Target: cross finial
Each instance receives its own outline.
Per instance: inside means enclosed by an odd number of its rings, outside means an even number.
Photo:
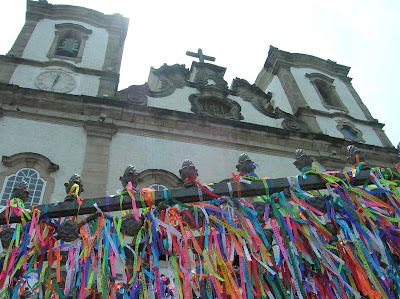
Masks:
[[[210,56],[203,55],[202,49],[198,49],[198,51],[199,52],[195,53],[188,51],[186,53],[187,56],[191,56],[194,57],[199,58],[199,62],[204,63],[205,60],[211,61],[215,61],[215,58]]]

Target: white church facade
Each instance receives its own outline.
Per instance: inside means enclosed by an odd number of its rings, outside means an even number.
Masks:
[[[45,1],[28,1],[25,25],[9,53],[0,57],[0,133],[1,139],[0,188],[2,200],[8,198],[15,183],[22,179],[28,182],[33,204],[48,203],[63,199],[65,195],[64,185],[75,172],[81,175],[84,188],[83,198],[102,197],[122,187],[119,179],[128,164],[133,164],[140,175],[141,181],[138,187],[147,187],[155,184],[171,188],[183,186],[178,174],[183,161],[189,158],[196,166],[202,183],[216,183],[229,179],[229,174],[234,171],[239,155],[244,152],[258,165],[257,174],[262,177],[283,177],[297,175],[298,171],[293,164],[296,149],[302,148],[312,157],[319,172],[343,169],[346,165],[346,147],[353,143],[365,153],[370,164],[385,167],[393,167],[397,161],[397,153],[382,129],[384,125],[375,120],[354,89],[348,76],[350,68],[331,61],[304,54],[293,54],[271,47],[267,59],[254,84],[238,78],[234,79],[230,87],[224,79],[225,68],[205,61],[193,62],[190,69],[182,65],[164,65],[150,71],[148,82],[118,91],[119,72],[128,24],[128,20],[120,15],[106,15],[87,8],[50,4]]]

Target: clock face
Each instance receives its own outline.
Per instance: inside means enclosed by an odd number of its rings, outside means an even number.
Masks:
[[[68,74],[61,71],[48,71],[40,73],[36,78],[35,82],[38,87],[43,90],[64,93],[68,92],[74,89],[76,85],[74,78]]]

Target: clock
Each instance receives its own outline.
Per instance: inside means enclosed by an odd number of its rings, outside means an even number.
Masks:
[[[74,78],[70,75],[64,72],[60,71],[46,71],[41,73],[36,77],[35,82],[38,87],[43,90],[64,93],[68,92],[74,89],[76,85]]]

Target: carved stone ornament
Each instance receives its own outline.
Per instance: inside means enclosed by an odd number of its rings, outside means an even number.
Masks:
[[[347,162],[352,165],[358,164],[360,162],[365,162],[365,160],[366,158],[364,153],[360,151],[357,147],[353,145],[349,145],[347,148],[348,157],[347,158]]]
[[[266,205],[264,202],[254,202],[252,204],[254,208],[257,213],[257,218],[260,223],[266,222],[264,220],[264,217]],[[273,211],[270,211],[270,215],[271,213]]]
[[[151,86],[150,79],[151,77],[155,77],[159,79],[155,82],[162,82],[154,87],[150,86],[146,83],[142,85],[133,85],[119,92],[120,100],[126,101],[131,104],[137,105],[146,106],[148,101],[148,97],[156,98],[169,96],[174,93],[177,88],[182,88],[188,85],[189,70],[185,68],[185,65],[180,65],[176,64],[171,66],[165,64],[158,69],[151,68],[151,73],[149,79],[149,83]]]
[[[121,182],[123,187],[124,187],[125,189],[128,184],[128,182],[131,182],[134,189],[136,188],[139,182],[139,176],[136,171],[136,169],[133,165],[129,165],[125,170],[123,176],[122,175],[119,179]]]
[[[237,171],[242,174],[254,175],[254,171],[256,167],[256,166],[254,163],[247,154],[243,153],[239,156],[238,163],[236,166]]]
[[[331,222],[327,222],[324,226],[332,235],[332,236],[336,236],[338,234],[338,230],[335,225]]]
[[[282,121],[282,127],[288,130],[293,131],[298,131],[305,132],[307,131],[307,127],[305,123],[297,119],[293,118],[289,118]]]
[[[191,71],[195,71],[194,83],[196,88],[201,91],[203,86],[214,86],[219,89],[228,91],[228,84],[224,79],[224,75],[226,70],[227,69],[213,64],[193,62],[192,64]]]
[[[30,290],[28,289],[30,288],[24,288],[26,289],[22,292],[21,297],[21,299],[26,299],[30,298],[32,294]]]
[[[171,95],[176,88],[183,88],[188,85],[188,81],[190,72],[184,65],[175,64],[171,66],[165,64],[158,69],[151,69],[151,72],[163,82],[160,90],[159,88],[158,92],[166,93],[169,88],[173,89],[171,93],[168,92]],[[169,94],[165,94],[165,96]]]
[[[12,240],[15,230],[15,228],[7,228],[0,232],[0,237],[2,244],[3,248],[8,248]]]
[[[134,215],[132,214],[128,214],[122,217],[121,232],[126,235],[132,237],[137,235],[143,225],[143,220],[141,219],[139,219],[139,221],[136,220]]]
[[[189,178],[193,180],[196,180],[198,176],[198,171],[194,165],[193,162],[188,159],[187,159],[183,162],[182,167],[179,171],[182,181],[184,181],[183,187],[188,188],[194,186],[194,184],[192,181],[188,181]]]
[[[255,85],[250,85],[245,79],[235,78],[233,82],[231,87],[235,94],[240,97],[246,101],[250,102],[258,111],[267,116],[273,118],[279,118],[283,116],[275,111],[275,107],[271,92],[265,93],[260,88]]]
[[[305,167],[309,167],[311,170],[313,160],[312,160],[310,156],[309,157],[303,149],[297,149],[296,152],[296,161],[293,163],[300,172],[302,172]]]
[[[327,213],[327,209],[325,201],[323,197],[307,197],[305,200],[306,203],[323,213]]]
[[[145,106],[147,105],[147,95],[148,95],[150,91],[149,87],[146,82],[145,84],[141,85],[133,85],[119,92],[119,95],[122,101],[125,101],[131,104]]]
[[[182,212],[182,220],[189,224],[189,227],[192,229],[198,229],[190,218],[186,213]],[[197,217],[197,218],[199,226],[200,226],[203,224],[205,217],[203,213],[198,208]],[[187,210],[187,212],[191,215],[193,219],[196,219],[194,207],[189,207]]]
[[[199,94],[193,94],[189,96],[189,100],[191,103],[191,109],[194,113],[206,116],[217,117],[233,120],[242,120],[244,119],[241,113],[241,108],[239,104],[232,100],[227,98],[216,92],[207,92]]]
[[[23,202],[27,202],[26,201],[29,197],[28,185],[27,182],[23,181],[22,181],[12,190],[11,197],[12,198],[18,198],[22,200]]]
[[[263,229],[263,231],[270,245],[273,243],[273,230],[271,229]]]
[[[64,184],[67,196],[64,199],[64,201],[71,202],[76,201],[77,197],[76,195],[70,193],[74,189],[72,189],[75,184],[77,184],[79,188],[78,195],[78,196],[84,191],[82,181],[80,175],[76,174],[74,174],[67,183]]]
[[[400,141],[397,146],[398,156],[398,162],[400,162]]]
[[[58,238],[65,242],[72,242],[79,238],[79,226],[77,222],[72,220],[66,220],[58,226],[57,230]]]

